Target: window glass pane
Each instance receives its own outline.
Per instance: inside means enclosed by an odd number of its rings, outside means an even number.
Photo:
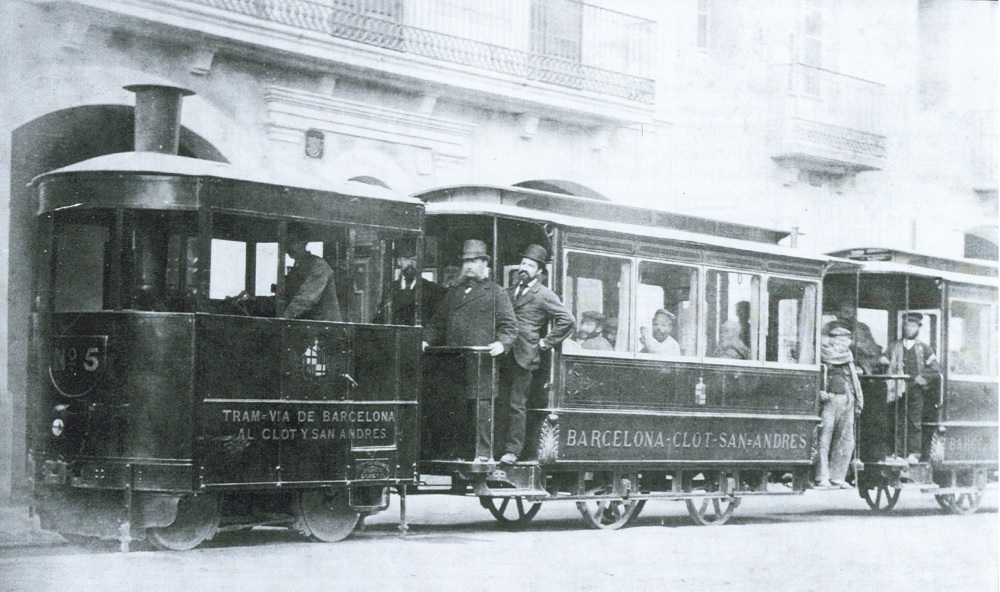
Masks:
[[[122,306],[127,309],[160,312],[193,312],[197,288],[195,280],[198,261],[197,225],[194,215],[187,213],[174,213],[150,211],[128,211],[124,217],[124,235],[122,260]]]
[[[995,308],[992,304],[952,300],[950,304],[950,312],[948,328],[948,368],[950,373],[960,375],[976,375],[997,376],[997,321]]]
[[[276,290],[277,276],[278,248],[277,242],[271,243],[258,243],[256,246],[256,271],[255,296],[269,296],[274,294]]]
[[[110,236],[109,223],[96,219],[91,222],[57,224],[55,234],[55,255],[54,259],[55,271],[53,289],[53,308],[55,312],[99,311],[105,307],[105,273],[108,241]]]
[[[565,289],[566,301],[578,321],[579,329],[574,338],[564,342],[563,352],[569,352],[582,350],[632,352],[632,340],[630,312],[631,308],[631,263],[628,259],[581,253],[569,253],[567,257]]]
[[[776,362],[810,364],[815,363],[816,297],[817,289],[814,283],[778,278],[770,278],[767,283],[768,321],[766,337],[766,360]]]
[[[692,356],[697,355],[697,315],[693,299],[697,292],[697,269],[652,262],[640,262],[637,296],[637,318],[640,352],[663,355]]]
[[[706,321],[707,356],[725,359],[757,359],[758,310],[760,277],[752,274],[711,270],[707,273],[706,295],[707,323]]]

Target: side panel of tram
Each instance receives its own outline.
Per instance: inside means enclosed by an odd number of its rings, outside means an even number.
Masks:
[[[795,472],[801,485],[812,462],[815,431],[819,422],[816,407],[819,373],[816,352],[820,262],[751,255],[723,248],[545,226],[537,222],[485,215],[450,215],[428,212],[428,260],[437,278],[448,278],[464,240],[476,238],[497,245],[493,263],[498,283],[509,285],[522,248],[533,242],[555,252],[548,281],[579,322],[584,312],[595,311],[604,318],[609,351],[585,351],[572,338],[562,343],[561,351],[543,358],[529,402],[528,436],[522,458],[540,464],[545,471],[566,473],[633,470],[654,471],[743,470]],[[649,333],[650,319],[659,308],[675,316],[680,355],[661,355],[644,352],[640,336]],[[726,323],[742,332],[747,360],[730,360],[717,353]],[[424,402],[429,409],[443,395],[441,376],[428,379]],[[426,469],[434,473],[452,466],[433,456],[432,446],[421,450]],[[472,434],[472,426],[446,426],[432,418],[427,425],[444,433],[449,429]],[[657,485],[643,480],[644,491],[671,487],[667,484]],[[499,456],[503,442],[494,440],[493,452]],[[464,447],[466,460],[471,458],[471,446]]]
[[[417,443],[420,328],[370,324],[389,279],[395,241],[417,242],[422,218],[420,205],[299,190],[307,198],[296,201],[282,187],[168,175],[87,173],[43,179],[40,252],[45,253],[39,291],[41,310],[35,315],[34,376],[31,421],[37,508],[44,527],[64,533],[129,540],[131,529],[171,527],[190,499],[220,499],[221,513],[252,522],[275,512],[320,520],[304,530],[323,540],[347,535],[339,527],[323,532],[322,505],[302,512],[294,491],[343,489],[352,509],[362,513],[384,509],[383,487],[414,483]],[[284,280],[281,243],[288,215],[305,216],[319,211],[330,217],[309,223],[315,244],[333,264],[345,323],[275,319]],[[204,533],[189,539],[168,533],[158,538],[167,548],[183,548],[214,531],[211,504],[195,511]]]

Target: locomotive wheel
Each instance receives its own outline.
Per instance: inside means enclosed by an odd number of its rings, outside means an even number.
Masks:
[[[165,527],[146,528],[146,537],[157,549],[164,550],[183,551],[192,549],[215,534],[218,528],[220,519],[220,500],[216,495],[206,494],[205,495],[185,496],[179,500],[176,517],[173,523]]]
[[[503,525],[515,527],[523,526],[530,522],[540,510],[541,502],[532,502],[529,508],[525,509],[523,497],[509,497],[497,498],[484,496],[479,498],[482,507],[486,508],[497,521]],[[512,499],[516,502],[513,508],[509,506]]]
[[[685,499],[686,505],[690,516],[696,525],[721,525],[726,523],[740,504],[742,499],[738,497],[732,498],[706,497],[696,499]]]
[[[346,538],[354,529],[360,520],[360,514],[352,509],[349,504],[347,489],[334,489],[332,490],[308,490],[300,492],[296,497],[295,511],[297,519],[296,526],[300,533],[314,540],[324,542],[336,542]]]
[[[900,487],[889,484],[883,476],[876,479],[866,479],[864,478],[859,480],[859,490],[863,498],[871,509],[877,513],[886,513],[891,511],[895,506],[898,501],[901,491]]]
[[[966,515],[975,513],[979,508],[982,497],[982,491],[965,493],[937,495],[935,497],[941,507],[951,513],[958,515]]]
[[[582,501],[577,502],[577,507],[588,527],[596,529],[614,530],[625,526],[639,514],[644,506],[646,500],[604,500]],[[611,490],[607,487],[601,487],[587,491],[587,495],[605,495]]]

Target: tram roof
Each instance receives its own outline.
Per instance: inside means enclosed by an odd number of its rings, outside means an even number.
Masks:
[[[563,226],[611,232],[652,238],[707,245],[728,249],[753,252],[796,259],[816,261],[825,263],[836,261],[833,257],[801,251],[779,245],[717,236],[658,226],[648,226],[575,216],[567,214],[523,208],[515,205],[480,202],[441,201],[443,202],[428,202],[425,211],[429,214],[485,214],[547,222]]]
[[[84,173],[110,173],[143,174],[194,177],[205,177],[335,193],[348,196],[363,197],[416,204],[420,203],[419,199],[399,195],[383,187],[350,181],[328,181],[310,176],[295,176],[256,169],[240,168],[228,163],[153,152],[122,152],[95,157],[38,175],[29,183],[35,185],[54,176]]]
[[[460,202],[482,204],[492,203],[514,207],[540,217],[541,212],[570,216],[575,219],[614,220],[625,225],[687,231],[700,236],[709,235],[775,245],[791,233],[784,230],[761,227],[609,202],[590,198],[520,187],[485,185],[445,186],[415,195],[428,203]]]
[[[862,273],[907,275],[940,279],[953,283],[960,283],[993,287],[998,287],[998,266],[992,262],[966,259],[951,259],[898,249],[870,248],[841,249],[828,255],[860,263]]]

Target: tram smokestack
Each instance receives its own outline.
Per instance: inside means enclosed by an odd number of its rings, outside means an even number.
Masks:
[[[134,142],[136,152],[152,152],[177,155],[179,147],[181,105],[183,97],[194,94],[193,91],[179,87],[160,85],[130,85],[123,88],[136,94]]]

